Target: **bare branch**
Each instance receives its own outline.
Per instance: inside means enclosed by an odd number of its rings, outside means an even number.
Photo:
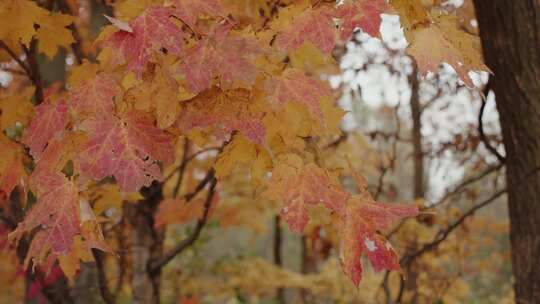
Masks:
[[[435,203],[430,205],[429,208],[433,208],[443,204],[446,200],[452,196],[457,194],[462,191],[465,187],[482,179],[486,176],[501,169],[504,165],[502,163],[495,166],[489,167],[480,173],[463,181],[458,185],[454,187],[454,189],[448,192],[440,199]]]
[[[8,45],[1,40],[0,41],[0,48],[5,50],[12,58],[12,59],[16,61],[18,65],[22,68],[28,77],[33,81],[33,77],[30,69],[17,55],[14,51],[10,49]]]
[[[458,227],[469,217],[473,215],[476,211],[488,205],[508,191],[506,190],[500,190],[492,195],[487,199],[471,208],[466,212],[457,220],[446,228],[439,231],[433,240],[429,243],[425,244],[418,250],[410,254],[405,255],[401,259],[400,264],[404,265],[408,265],[415,259],[428,252],[437,248],[439,244],[446,240],[449,235]]]
[[[204,212],[202,218],[198,220],[195,229],[192,234],[182,241],[174,248],[168,252],[163,255],[160,259],[155,261],[151,261],[148,266],[148,271],[151,273],[155,273],[159,271],[176,256],[193,244],[198,238],[203,228],[206,224],[208,217],[211,204],[215,191],[217,180],[213,174],[213,170],[212,168],[206,176],[210,176],[210,184],[204,205]]]
[[[486,149],[498,159],[500,163],[505,164],[505,157],[500,154],[495,147],[492,146],[484,131],[483,124],[483,116],[487,102],[487,96],[491,89],[490,81],[489,81],[484,89],[484,93],[481,99],[482,103],[479,113],[478,118],[478,128],[479,136],[483,144],[485,145]]]

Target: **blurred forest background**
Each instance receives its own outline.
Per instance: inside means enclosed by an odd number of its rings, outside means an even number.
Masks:
[[[342,125],[342,136],[327,143],[320,152],[329,167],[347,167],[347,157],[356,170],[367,178],[369,190],[376,200],[387,202],[415,202],[423,212],[418,218],[404,220],[385,233],[401,258],[402,272],[374,272],[367,264],[360,287],[356,289],[342,272],[328,216],[315,214],[304,235],[292,234],[276,214],[280,207],[264,198],[255,198],[249,182],[244,179],[249,169],[239,165],[224,181],[220,199],[196,242],[170,263],[162,272],[161,298],[163,303],[394,303],[513,303],[514,299],[505,188],[503,159],[505,154],[494,95],[489,85],[489,73],[470,73],[477,90],[467,88],[450,65],[444,65],[420,81],[416,77],[416,68],[404,51],[407,45],[398,16],[384,15],[379,39],[357,32],[351,41],[334,49],[334,60],[340,64],[340,73],[327,79],[341,93],[340,104],[346,112]],[[62,49],[52,60],[43,54],[37,56],[37,64],[45,87],[64,84],[73,67],[81,63],[83,58],[95,59],[97,47],[91,43],[108,21],[102,16],[129,17],[152,1],[83,1],[54,1],[53,9],[64,12],[77,11],[76,35],[80,37],[72,49]],[[100,275],[95,263],[84,264],[78,277],[68,283],[57,269],[29,284],[13,251],[3,250],[0,254],[0,303],[16,303],[26,299],[30,303],[45,303],[52,300],[47,293],[66,294],[77,303],[102,303]],[[95,197],[94,210],[108,220],[103,229],[107,239],[120,248],[123,242],[129,242],[130,228],[117,214],[123,200],[138,200],[139,196],[121,198],[117,189],[111,186]],[[129,303],[132,291],[129,282],[131,274],[129,252],[116,251],[116,255],[106,255],[101,262],[106,272],[106,283],[114,294],[116,303]],[[420,1],[429,10],[443,10],[458,17],[462,28],[473,36],[479,33],[472,0],[458,1]],[[24,87],[25,77],[6,53],[0,52],[0,98]],[[197,216],[184,210],[181,218],[168,228],[164,247],[170,247],[193,233],[192,220]],[[325,65],[315,55],[290,59],[313,65]],[[351,176],[344,176],[342,182],[354,192],[354,182]],[[163,191],[177,191],[173,177]],[[182,140],[177,147],[179,160],[187,144]],[[206,154],[201,153],[193,163],[207,163]],[[0,247],[9,247],[6,234],[1,234]],[[7,231],[9,223],[5,222],[0,228]],[[170,169],[164,176],[175,173]],[[247,1],[255,6],[257,1]]]

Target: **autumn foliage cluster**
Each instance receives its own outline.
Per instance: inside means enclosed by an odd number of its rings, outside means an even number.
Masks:
[[[427,10],[420,1],[346,0],[338,5],[331,1],[285,0],[276,1],[194,0],[150,1],[106,1],[111,10],[100,19],[106,24],[95,36],[89,28],[83,1],[51,1],[8,0],[0,2],[0,59],[17,72],[11,88],[2,94],[0,102],[0,205],[4,216],[15,219],[6,244],[14,248],[25,241],[24,267],[49,273],[58,266],[67,277],[74,279],[81,269],[81,262],[92,262],[98,254],[115,255],[119,244],[104,237],[104,229],[115,229],[114,217],[130,217],[121,204],[141,206],[158,192],[159,201],[146,210],[152,219],[149,227],[161,233],[172,224],[197,220],[202,229],[209,217],[218,216],[225,225],[242,207],[219,213],[220,199],[238,188],[238,180],[243,179],[253,199],[262,200],[287,223],[291,231],[302,233],[310,222],[314,210],[327,215],[327,224],[336,236],[336,247],[342,271],[358,287],[362,278],[361,255],[367,256],[375,271],[400,269],[399,257],[383,233],[398,220],[418,216],[419,210],[415,204],[393,204],[377,202],[369,192],[367,182],[345,155],[341,156],[341,167],[326,163],[321,151],[344,137],[339,127],[344,113],[338,104],[339,92],[330,87],[328,77],[340,73],[338,66],[339,52],[356,30],[378,38],[382,14],[399,14],[409,45],[407,52],[414,60],[419,75],[424,76],[445,61],[452,66],[466,85],[473,87],[468,71],[488,70],[483,64],[477,38],[459,29],[457,18],[440,10]],[[68,53],[76,63],[68,65],[66,81],[46,84],[40,76],[37,55],[51,61],[59,53]],[[161,268],[176,255],[161,248],[159,255],[148,261],[149,267]],[[352,176],[356,190],[343,186],[339,176]],[[117,215],[106,213],[114,206]],[[20,204],[19,210],[12,205],[15,200]]]

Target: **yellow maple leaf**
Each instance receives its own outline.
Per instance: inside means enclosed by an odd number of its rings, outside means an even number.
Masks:
[[[15,94],[8,97],[4,99],[0,100],[0,129],[4,130],[18,122],[24,126],[28,124],[30,118],[33,112],[33,106],[31,102],[31,99],[34,93],[34,87],[27,87],[19,94]]]
[[[0,20],[2,20],[2,25],[0,28],[0,40],[19,41],[27,47],[36,33],[34,24],[38,23],[48,16],[48,11],[38,6],[35,2],[27,0],[8,0],[0,2]]]
[[[71,89],[78,87],[83,84],[83,82],[94,77],[97,73],[99,69],[99,65],[95,63],[89,62],[88,60],[84,59],[82,64],[72,68],[68,77],[68,84]]]
[[[96,191],[92,193],[91,197],[95,199],[94,206],[94,212],[98,215],[107,210],[114,207],[117,211],[121,211],[123,201],[131,201],[135,202],[144,198],[137,192],[129,193],[122,193],[118,185],[116,184],[107,184],[99,187]]]
[[[436,72],[440,64],[445,62],[451,65],[456,71],[460,78],[468,86],[472,88],[473,84],[468,74],[469,71],[489,71],[489,69],[483,62],[479,38],[473,35],[467,33],[457,28],[457,19],[454,17],[441,17],[436,19],[437,22],[426,26],[422,26],[415,29],[410,32],[410,45],[406,51],[417,60],[419,72],[423,75],[430,71]]]
[[[51,59],[54,57],[59,47],[69,47],[71,43],[75,42],[70,30],[65,27],[74,22],[75,18],[72,16],[66,15],[59,13],[52,13],[52,14],[39,20],[40,27],[38,28],[36,37],[38,38],[40,51],[46,54]]]

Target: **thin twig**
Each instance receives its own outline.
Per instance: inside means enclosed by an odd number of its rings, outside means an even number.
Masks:
[[[181,164],[178,170],[179,172],[179,176],[174,188],[173,193],[173,198],[176,198],[178,194],[180,187],[182,183],[185,171],[188,161],[187,162],[188,156],[190,143],[187,137],[184,141],[183,151],[182,160]]]
[[[400,264],[405,265],[410,264],[413,260],[430,251],[438,247],[438,245],[444,241],[453,231],[463,223],[466,219],[472,215],[478,210],[488,205],[507,192],[506,188],[505,190],[501,190],[495,193],[485,200],[471,208],[466,212],[457,220],[446,228],[442,230],[440,230],[432,241],[424,245],[418,250],[401,258]]]
[[[206,224],[208,217],[217,182],[217,180],[213,174],[212,175],[208,191],[204,205],[204,212],[202,217],[197,222],[195,229],[192,234],[182,241],[174,248],[168,252],[163,255],[160,259],[149,263],[149,273],[156,273],[176,256],[193,244],[198,238],[203,228]]]
[[[455,195],[460,192],[466,187],[471,184],[483,179],[486,176],[501,169],[504,165],[501,163],[497,165],[489,167],[480,173],[467,179],[463,181],[458,185],[454,187],[454,189],[448,192],[440,199],[434,203],[429,206],[430,209],[434,208],[444,203],[450,197]]]
[[[33,77],[30,69],[17,55],[14,51],[9,48],[9,47],[4,41],[0,40],[0,48],[4,49],[12,58],[12,59],[16,61],[19,66],[23,69],[28,77],[33,81]]]

